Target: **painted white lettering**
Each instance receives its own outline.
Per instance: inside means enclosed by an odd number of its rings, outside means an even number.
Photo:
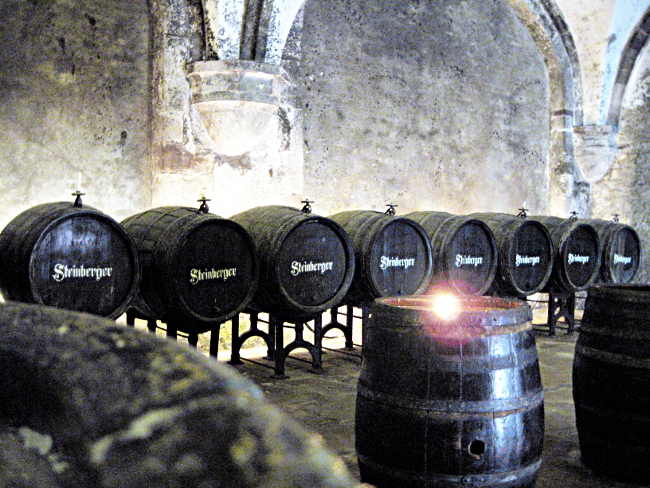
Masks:
[[[584,265],[585,264],[589,262],[590,256],[584,256],[576,254],[569,253],[567,261],[568,261],[568,264],[579,263]]]
[[[61,282],[69,278],[93,278],[97,281],[111,276],[113,271],[113,267],[100,268],[102,267],[86,267],[84,264],[79,266],[75,265],[70,266],[60,263],[54,264],[52,279],[58,282]]]
[[[384,270],[390,267],[401,267],[407,270],[411,266],[415,265],[415,258],[404,258],[383,256],[381,258],[380,269]]]
[[[476,267],[483,264],[483,257],[464,256],[457,253],[455,264],[456,267],[460,267],[464,265]]]
[[[516,256],[516,267],[518,267],[522,265],[530,265],[534,267],[536,265],[540,263],[540,257],[538,256],[525,256],[527,255],[522,256],[518,254]]]
[[[198,269],[190,269],[190,284],[196,284],[205,280],[221,280],[225,281],[232,277],[236,276],[237,268],[228,268],[215,270],[215,268],[202,270]]]
[[[333,262],[305,262],[293,261],[291,265],[291,274],[294,276],[307,272],[314,272],[318,273],[323,274],[327,271],[333,270]]]
[[[621,263],[625,265],[630,264],[632,261],[632,257],[628,257],[619,255],[620,254],[615,253],[614,256],[614,264],[618,264]]]

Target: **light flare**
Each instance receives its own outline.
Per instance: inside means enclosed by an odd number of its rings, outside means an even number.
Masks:
[[[457,319],[461,313],[461,304],[459,299],[454,295],[450,293],[441,293],[434,296],[432,300],[432,309],[436,316],[441,319],[447,321],[451,321]]]

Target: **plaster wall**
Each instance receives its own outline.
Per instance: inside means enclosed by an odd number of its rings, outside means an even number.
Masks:
[[[149,7],[147,0],[79,0],[75,2],[56,0],[34,2],[22,0],[3,0],[0,4],[0,108],[0,227],[24,210],[40,203],[74,200],[71,194],[76,188],[77,176],[81,175],[84,203],[93,206],[119,220],[146,207],[151,199],[150,146],[150,71]]]
[[[529,34],[506,2],[398,2],[390,0],[307,0],[302,38],[302,73],[305,138],[305,190],[330,212],[358,208],[382,210],[387,203],[398,203],[398,213],[416,210],[440,210],[460,214],[481,211],[516,212],[525,200],[534,213],[546,213],[548,206],[549,109],[548,79],[544,63]]]

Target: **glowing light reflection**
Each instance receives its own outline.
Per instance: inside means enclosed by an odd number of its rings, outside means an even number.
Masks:
[[[448,321],[454,320],[458,318],[461,312],[461,304],[459,299],[455,296],[449,293],[441,293],[434,296],[432,300],[432,307],[433,311],[440,319]]]

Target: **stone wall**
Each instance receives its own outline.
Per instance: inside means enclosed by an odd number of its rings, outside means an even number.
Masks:
[[[545,213],[548,208],[549,102],[547,74],[540,54],[527,31],[505,2],[397,2],[389,0],[309,0],[305,6],[302,40],[302,72],[305,143],[305,190],[321,205],[332,211],[352,208],[383,209],[386,203],[399,203],[398,213],[414,210],[442,210],[454,213],[485,211],[516,212],[525,200],[535,213]]]
[[[642,267],[635,281],[646,283],[650,282],[650,192],[650,49],[646,46],[634,69],[624,97],[618,139],[619,151],[610,171],[597,183],[593,184],[594,217],[610,220],[614,214],[618,214],[621,222],[633,226],[641,238],[643,252]]]
[[[71,200],[80,173],[85,203],[120,219],[147,206],[150,201],[150,66],[149,9],[147,0],[126,1],[118,0],[41,1],[3,0],[0,6],[0,145],[0,227],[23,210],[40,203]]]

